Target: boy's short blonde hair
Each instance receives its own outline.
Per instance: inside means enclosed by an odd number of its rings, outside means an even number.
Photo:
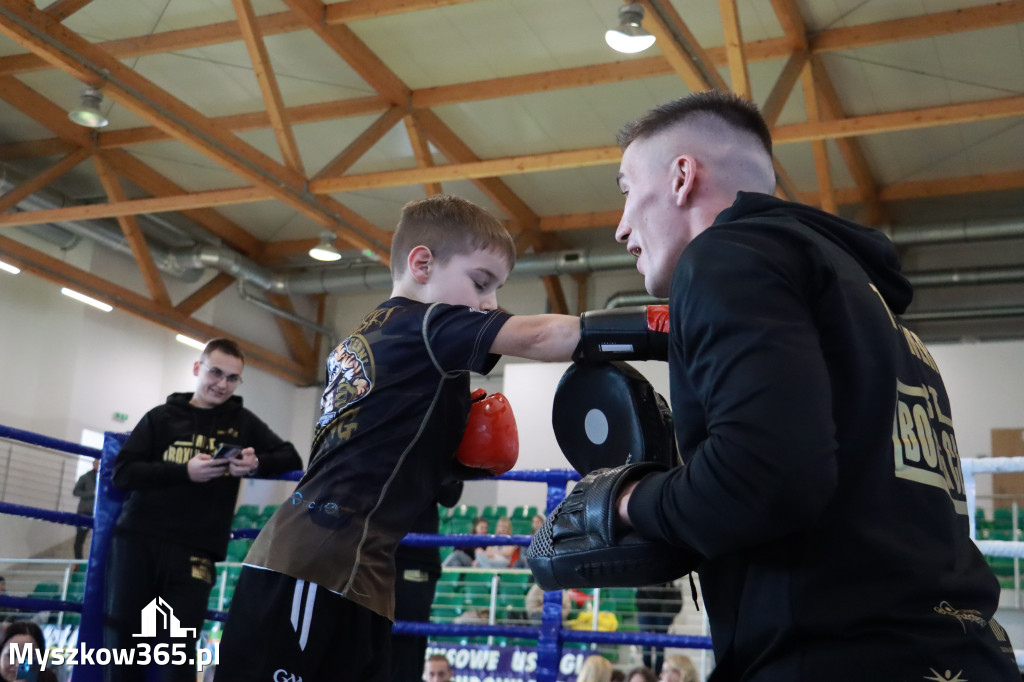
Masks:
[[[391,245],[391,269],[393,278],[397,279],[405,271],[408,255],[415,246],[423,245],[429,248],[435,260],[443,265],[454,256],[480,251],[494,251],[505,258],[511,270],[515,263],[516,251],[512,237],[500,221],[480,206],[461,198],[449,195],[437,195],[410,202],[403,207],[401,217],[395,229]]]

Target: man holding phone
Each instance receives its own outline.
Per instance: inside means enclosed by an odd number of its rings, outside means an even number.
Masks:
[[[117,457],[113,474],[114,486],[128,493],[115,527],[107,568],[105,647],[132,648],[145,640],[133,636],[141,630],[141,611],[157,597],[170,606],[182,629],[193,629],[188,637],[171,637],[165,631],[149,644],[185,645],[186,657],[193,657],[215,577],[214,563],[225,557],[241,477],[272,476],[303,467],[297,451],[242,405],[242,398],[233,394],[242,381],[245,357],[236,343],[228,339],[210,340],[192,369],[197,382],[194,392],[171,394],[165,403],[149,411],[131,433]],[[195,680],[195,665],[162,666],[160,680]],[[143,680],[143,668],[107,667],[108,679]]]

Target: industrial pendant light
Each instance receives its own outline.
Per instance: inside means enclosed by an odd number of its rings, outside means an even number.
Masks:
[[[637,53],[647,49],[655,43],[655,37],[645,30],[642,25],[644,10],[640,4],[634,3],[628,3],[619,8],[619,26],[608,30],[605,34],[606,43],[615,50],[624,53]]]
[[[110,123],[101,111],[99,107],[102,101],[102,95],[96,88],[87,87],[82,91],[80,105],[69,113],[69,119],[79,125],[93,129],[105,127]]]

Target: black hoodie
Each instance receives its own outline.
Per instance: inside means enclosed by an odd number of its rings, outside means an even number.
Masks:
[[[699,551],[706,558],[698,568],[717,661],[713,682],[896,682],[928,679],[1019,680],[1009,641],[993,618],[1000,587],[969,536],[965,494],[946,391],[930,353],[896,318],[911,301],[911,286],[901,274],[895,249],[884,235],[817,210],[764,195],[740,193],[736,202],[682,252],[671,284],[670,382],[675,428],[685,467],[643,479],[630,499],[629,515],[641,534]]]
[[[187,461],[199,453],[213,454],[222,443],[254,448],[259,461],[258,475],[273,476],[302,467],[301,459],[291,443],[283,441],[264,422],[242,406],[242,397],[236,396],[213,408],[199,408],[190,404],[193,393],[175,393],[168,397],[166,403],[149,411],[131,433],[117,456],[113,476],[114,486],[129,493],[116,525],[118,532],[132,532],[205,551],[216,560],[224,559],[239,486],[238,477],[225,476],[203,483],[192,482],[188,476]]]

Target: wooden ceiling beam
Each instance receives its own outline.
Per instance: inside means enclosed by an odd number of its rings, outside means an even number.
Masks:
[[[776,144],[786,144],[811,141],[819,139],[829,139],[867,135],[1020,116],[1024,116],[1024,96],[1011,97],[958,104],[851,117],[829,121],[801,123],[774,127],[772,131],[773,139]]]
[[[795,0],[771,0],[772,7],[785,35],[790,42],[793,51],[806,52],[808,47],[805,22]]]
[[[0,22],[0,32],[31,49],[67,72],[98,87],[102,76],[104,93],[116,102],[255,185],[270,189],[276,198],[318,223],[332,229],[350,232],[349,239],[387,259],[387,247],[341,214],[329,200],[308,196],[304,177],[270,158],[230,133],[219,128],[209,119],[62,26],[47,20],[44,14],[29,7],[0,7],[0,14],[7,19]]]
[[[321,179],[310,183],[310,191],[316,194],[343,192],[465,179],[490,178],[508,175],[618,163],[622,153],[617,145],[587,149],[536,154],[451,164],[422,169],[407,169]]]
[[[249,0],[232,0],[239,25],[267,111],[270,123],[285,163],[290,169],[301,175],[305,174],[302,160],[271,61],[257,23],[257,18]]]
[[[233,277],[223,272],[218,272],[215,276],[175,306],[176,310],[185,315],[190,316],[222,292],[235,281]]]
[[[408,114],[402,119],[419,168],[432,167],[434,163],[429,144],[424,134],[420,130],[414,115]],[[424,189],[427,197],[443,194],[441,183],[424,183]]]
[[[92,0],[56,0],[45,7],[43,11],[58,21],[62,21],[94,1]]]
[[[283,0],[290,9],[304,19],[307,27],[335,52],[365,81],[393,104],[404,106],[408,104],[411,92],[407,85],[382,62],[350,28],[343,24],[329,26],[324,22],[325,6],[320,0]]]
[[[44,254],[6,237],[0,236],[0,253],[4,253],[5,259],[25,271],[63,286],[69,286],[81,292],[113,305],[118,309],[187,336],[203,339],[228,336],[236,339],[246,355],[248,362],[274,375],[301,386],[316,385],[319,379],[298,363],[213,326],[194,319],[172,307],[161,305],[129,289],[105,281],[91,273]]]
[[[420,11],[477,1],[479,0],[350,0],[346,2],[327,5],[324,15],[324,21],[329,25],[339,24],[394,15],[404,13]]]
[[[724,37],[724,45],[730,72],[732,91],[747,99],[752,99],[749,75],[743,45],[742,34],[736,0],[719,0],[719,6]]]
[[[129,215],[116,218],[130,247],[131,251],[152,299],[162,306],[171,306],[170,296],[152,257],[148,244],[134,216]],[[100,157],[96,156],[93,161],[97,174],[110,202],[125,201],[125,192],[114,172]]]
[[[819,205],[822,210],[834,214],[838,214],[838,208],[833,191],[833,183],[826,140],[815,140],[811,142],[815,172],[818,188]],[[808,61],[801,76],[803,95],[808,121],[814,123],[820,122],[822,118],[818,100],[818,96],[813,69]]]
[[[309,373],[315,372],[316,361],[313,355],[313,348],[307,340],[301,327],[295,322],[275,315],[276,321],[283,336],[293,359],[306,368]],[[289,313],[295,314],[295,308],[288,296],[282,295],[268,294],[268,300],[274,305]]]
[[[569,314],[567,302],[561,281],[557,275],[548,275],[540,278],[545,288],[550,307],[550,312],[557,314]]]
[[[117,170],[119,174],[150,194],[153,198],[181,196],[188,194],[184,189],[128,153],[119,150],[101,152],[106,162]],[[194,221],[233,248],[250,257],[261,251],[263,243],[252,235],[214,209],[208,204],[204,204],[200,207],[177,209],[186,217]],[[256,196],[256,191],[249,187],[252,196]],[[229,203],[247,203],[240,201],[215,205],[229,205]],[[269,192],[261,190],[265,196],[269,199]],[[244,195],[246,188],[241,188]]]
[[[980,6],[843,28],[827,29],[816,34],[808,48],[817,53],[848,50],[876,45],[1011,25],[1024,21],[1024,0],[1010,0]],[[173,52],[238,41],[242,39],[237,22],[229,21],[97,43],[105,52],[118,59]],[[612,64],[605,64],[516,77],[521,81],[534,80],[539,89],[546,90],[579,87],[572,82],[590,79],[589,72],[602,72],[618,64],[627,75],[619,77],[622,81],[671,73],[671,68],[663,58],[653,57]],[[746,43],[744,49],[748,61],[767,61],[786,58],[793,50],[793,42],[787,30],[787,37]],[[307,22],[297,13],[287,11],[258,17],[259,32],[265,36],[307,29]],[[48,63],[34,54],[21,54],[0,57],[0,75],[13,75],[51,68]],[[326,23],[352,21],[343,13],[358,11],[347,6],[360,6],[356,1],[328,5],[324,14]],[[708,48],[706,54],[717,68],[728,64],[724,48]],[[391,8],[407,7],[410,12],[421,8],[418,1],[388,0]],[[474,84],[460,84],[466,97],[480,88]],[[364,0],[367,11],[380,4],[379,0]],[[416,106],[433,106],[437,104],[416,104]],[[487,95],[485,99],[503,95]],[[553,75],[565,73],[564,78]]]
[[[387,111],[391,105],[381,95],[372,96],[289,107],[284,113],[293,125],[318,122],[337,119],[377,114]],[[153,125],[100,133],[96,143],[98,147],[105,149],[120,148],[169,140],[171,136]],[[217,127],[235,132],[265,129],[271,127],[270,116],[264,111],[241,114],[227,115],[210,119]],[[0,145],[0,156],[5,148]]]
[[[30,158],[36,158],[69,154],[81,147],[69,141],[58,138],[51,138],[44,140],[35,140],[5,143],[0,145],[0,161],[15,161]]]
[[[533,210],[501,180],[495,177],[473,178],[474,184],[492,200],[515,223],[511,232],[516,233],[533,231],[539,222],[539,218]],[[431,110],[418,110],[415,114],[416,121],[429,139],[447,159],[456,163],[478,163],[481,159]],[[433,181],[440,183],[441,178]]]
[[[87,130],[70,122],[65,111],[16,78],[7,76],[0,78],[0,98],[42,125],[57,133],[60,139],[79,148],[92,149],[94,140]]]
[[[728,91],[728,87],[717,73],[710,57],[690,31],[669,0],[641,0],[648,21],[647,30],[655,36],[659,49],[673,69],[691,91],[699,91],[709,89]]]
[[[856,26],[830,29],[820,32],[810,39],[809,46],[812,52],[817,53],[848,50],[896,42],[901,42],[992,28],[1024,22],[1024,0],[1010,0],[975,7],[946,11]]]
[[[90,156],[90,149],[80,148],[61,159],[46,169],[0,196],[0,213],[4,213],[13,208],[21,201],[44,188],[79,164]]]
[[[624,61],[570,68],[418,89],[413,91],[411,102],[414,108],[426,108],[473,101],[485,100],[573,88],[623,82],[672,74],[674,69],[663,57],[655,56]]]
[[[62,208],[36,210],[0,215],[0,227],[6,227],[54,222],[108,218],[193,209],[272,200],[276,198],[267,189],[256,187],[246,187],[236,189],[216,190],[178,195],[170,195],[140,199],[129,199],[101,204],[86,204]]]
[[[782,110],[791,94],[807,61],[809,54],[805,51],[796,50],[789,58],[764,103],[760,108],[763,117],[770,128],[774,127]]]
[[[1024,189],[1024,170],[1015,172],[997,173],[922,181],[911,181],[899,183],[885,187],[879,192],[881,200],[890,201],[933,198],[953,195]]]
[[[622,213],[621,209],[607,211],[583,213],[541,217],[539,227],[542,231],[551,232],[601,227],[614,227],[618,225],[621,219]]]
[[[337,175],[342,175],[400,121],[407,111],[404,107],[392,106],[383,115],[378,118],[362,133],[333,159],[324,166],[312,179]]]
[[[862,148],[857,138],[843,137],[835,141],[856,185],[862,191],[865,211],[861,221],[871,226],[889,223],[889,215],[887,210],[878,198],[878,186]],[[845,117],[838,95],[819,57],[813,56],[810,61],[815,78],[819,100],[820,110],[824,118],[832,120]]]

